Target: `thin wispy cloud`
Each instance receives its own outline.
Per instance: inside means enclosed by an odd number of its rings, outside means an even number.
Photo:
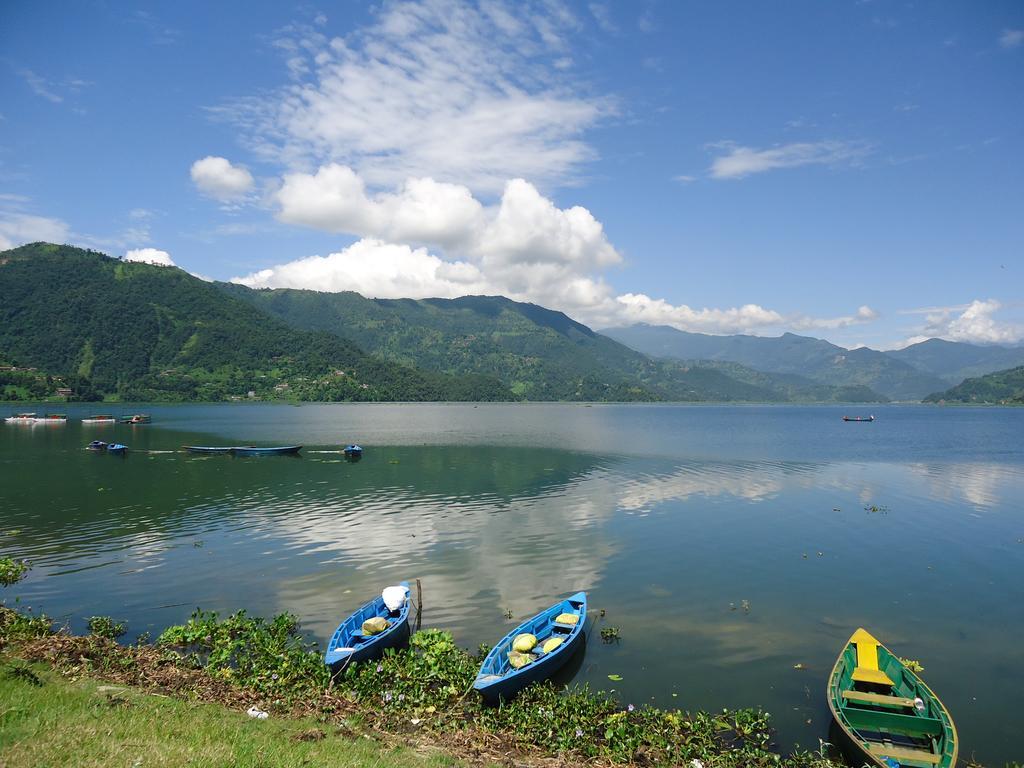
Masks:
[[[1007,49],[1019,47],[1024,41],[1024,29],[1004,29],[999,38],[999,42],[1000,46]]]
[[[58,104],[64,102],[64,97],[60,94],[56,92],[56,88],[53,83],[30,69],[23,69],[20,73],[22,77],[32,90],[41,97],[53,103]]]
[[[265,162],[280,168],[280,178],[259,180],[226,158],[209,156],[193,164],[191,177],[202,194],[222,201],[246,196],[259,183],[279,222],[359,238],[336,252],[291,260],[233,279],[247,286],[350,290],[381,298],[498,294],[559,309],[596,326],[649,322],[714,333],[751,332],[797,324],[802,328],[838,328],[875,319],[868,307],[849,315],[821,319],[784,313],[752,303],[737,307],[688,307],[637,293],[617,293],[605,274],[623,261],[597,217],[581,206],[558,207],[541,189],[572,184],[595,155],[585,133],[615,112],[615,101],[572,79],[573,42],[582,22],[563,6],[545,2],[465,4],[450,0],[388,4],[370,27],[330,40],[317,25],[291,24],[269,42],[281,53],[293,84],[274,93],[235,100],[212,111],[239,126],[244,144]],[[815,158],[785,156],[765,161],[778,167],[854,157],[853,145],[819,146]],[[600,26],[606,8],[597,1],[588,9]]]
[[[710,177],[717,179],[736,179],[773,170],[799,167],[808,165],[847,166],[856,164],[873,150],[866,142],[854,141],[827,140],[813,143],[804,142],[794,143],[763,149],[737,145],[733,142],[721,142],[708,146],[714,149],[727,150],[725,154],[714,159],[709,170]]]
[[[615,110],[612,98],[592,94],[552,62],[566,58],[566,39],[579,23],[568,11],[541,3],[465,5],[449,0],[389,4],[372,27],[329,41],[316,29],[292,26],[276,42],[296,83],[276,93],[237,99],[211,111],[240,127],[246,144],[263,158],[300,171],[335,161],[354,168],[373,185],[396,185],[410,177],[426,177],[463,184],[477,191],[499,193],[509,178],[524,177],[544,186],[571,183],[596,153],[582,134]]]
[[[611,9],[609,4],[601,2],[591,2],[588,6],[588,8],[601,29],[610,34],[618,34],[619,28],[612,18]]]

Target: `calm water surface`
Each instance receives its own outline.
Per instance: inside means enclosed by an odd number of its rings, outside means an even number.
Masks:
[[[86,615],[109,615],[128,620],[132,636],[183,621],[194,608],[296,613],[311,636],[323,643],[341,618],[387,583],[419,576],[424,585],[424,624],[451,629],[466,648],[494,641],[519,620],[580,588],[622,633],[619,644],[603,645],[594,632],[576,680],[615,690],[623,701],[690,708],[761,706],[774,713],[781,747],[814,746],[829,733],[824,681],[840,647],[859,624],[867,627],[897,653],[921,660],[927,679],[951,709],[964,742],[961,754],[994,765],[1024,756],[1019,709],[1024,671],[1024,410],[876,406],[874,424],[843,424],[841,407],[458,405],[152,406],[153,426],[0,426],[0,552],[32,560],[29,580],[6,592],[82,631]],[[294,443],[305,444],[302,458],[196,457],[178,451],[182,444]],[[95,438],[128,443],[132,452],[124,459],[85,452],[83,446]],[[352,440],[367,448],[362,462],[348,464],[336,450]]]

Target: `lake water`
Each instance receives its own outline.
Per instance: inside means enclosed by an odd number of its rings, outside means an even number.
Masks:
[[[774,715],[781,747],[816,746],[829,735],[824,682],[839,649],[858,625],[867,627],[898,654],[922,661],[925,679],[947,703],[961,732],[961,756],[993,765],[1024,757],[1020,710],[1024,673],[1024,409],[873,406],[875,423],[842,423],[845,408],[827,406],[515,405],[219,405],[151,406],[151,426],[0,426],[0,552],[33,562],[30,577],[5,593],[84,632],[83,616],[108,615],[129,621],[129,639],[185,620],[194,608],[269,614],[290,610],[322,645],[341,618],[390,582],[420,577],[424,593],[423,624],[450,629],[465,648],[496,640],[518,621],[576,590],[588,590],[592,610],[607,612],[597,625],[619,627],[621,642],[605,646],[593,631],[576,680],[615,690],[623,702],[707,709],[761,705]],[[301,458],[199,457],[180,452],[181,444],[248,444],[304,444]],[[124,459],[82,450],[90,439],[124,441],[132,450]],[[362,462],[346,463],[337,449],[350,441],[366,448]],[[73,420],[89,414],[85,406],[73,407]]]

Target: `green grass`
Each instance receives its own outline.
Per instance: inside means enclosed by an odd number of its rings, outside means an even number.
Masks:
[[[459,765],[455,760],[441,755],[424,756],[408,748],[395,748],[314,720],[270,718],[262,721],[217,705],[183,701],[87,679],[68,680],[43,665],[9,661],[0,666],[0,764],[6,768],[67,765],[86,766],[263,766],[344,766],[354,768],[435,768]],[[301,740],[302,734],[317,734],[317,740]]]

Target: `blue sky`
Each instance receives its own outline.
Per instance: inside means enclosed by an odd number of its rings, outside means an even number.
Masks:
[[[85,245],[116,255],[172,263],[201,276],[259,286],[349,290],[385,297],[498,293],[556,308],[597,327],[650,321],[702,332],[774,334],[788,330],[851,345],[889,348],[928,336],[987,343],[1024,342],[1024,4],[1016,2],[556,2],[452,2],[263,4],[87,2],[60,4],[11,1],[0,6],[0,247],[43,238]]]

